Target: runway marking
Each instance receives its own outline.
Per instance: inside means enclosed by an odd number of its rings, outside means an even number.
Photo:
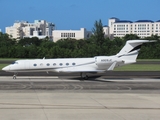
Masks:
[[[17,79],[24,79],[22,78],[27,79],[38,79],[36,78],[40,79],[38,78],[42,79],[49,78],[53,78],[54,79],[59,77],[57,76],[17,76]],[[0,76],[0,78],[2,78],[5,79],[3,78],[9,79],[7,78],[12,78],[12,76]]]
[[[17,79],[13,79],[12,76],[0,76],[0,81],[45,81],[44,79],[46,79],[46,81],[50,81],[52,80],[56,81],[54,80],[58,79],[58,81],[69,81],[67,82],[71,81],[71,82],[74,80],[70,79],[66,78],[68,79],[62,79],[57,76],[17,76]],[[106,81],[115,82],[160,82],[160,79],[148,78],[133,78],[127,79],[117,78],[111,79],[113,78],[98,78],[100,79],[96,79],[96,81],[104,81],[108,82]],[[80,81],[76,80],[73,82],[77,81],[78,82]],[[91,81],[94,82],[94,81],[95,80]]]
[[[130,90],[132,90],[132,88],[130,87],[126,87]]]
[[[100,80],[114,82],[160,82],[160,79],[156,79],[152,78],[154,79],[148,78],[138,78],[126,79],[122,80],[124,79],[118,79],[120,78],[113,79],[110,78],[106,79],[97,79]]]
[[[90,105],[86,106],[88,105],[79,105],[69,104],[71,105],[65,104],[67,105],[63,104],[55,104],[57,105],[51,104],[25,104],[21,103],[23,104],[19,103],[0,103],[1,106],[0,109],[130,109],[145,110],[160,110],[160,107],[115,107],[109,106],[111,107],[104,106],[100,104],[96,106]],[[6,105],[8,106],[5,106]]]
[[[0,82],[23,82],[21,81],[26,82],[42,82],[47,81],[45,82],[54,81],[60,81],[58,76],[18,76],[17,79],[13,79],[12,76],[0,76]]]

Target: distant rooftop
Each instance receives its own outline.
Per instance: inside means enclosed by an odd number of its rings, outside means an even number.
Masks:
[[[108,25],[104,25],[103,27],[108,27]]]
[[[119,18],[113,17],[109,18],[112,19],[117,19]]]
[[[132,21],[126,20],[120,20],[118,21],[114,22],[116,23],[134,23]]]
[[[139,20],[134,22],[152,22],[153,23],[155,21],[149,20]]]
[[[133,21],[125,20],[119,20],[119,19],[115,17],[111,17],[110,19],[116,19],[115,23],[133,23]],[[155,23],[153,22],[155,21],[149,20],[138,20],[134,22],[137,23],[146,22]],[[156,21],[155,22],[159,22],[160,22],[160,20]]]

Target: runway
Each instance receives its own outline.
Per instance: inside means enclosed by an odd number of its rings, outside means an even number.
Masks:
[[[28,76],[20,75],[14,80],[11,75],[7,76],[0,76],[0,115],[1,119],[6,120],[12,120],[10,119],[20,120],[24,119],[29,120],[90,120],[105,120],[103,119],[114,120],[159,120],[160,116],[160,78],[158,74],[154,73],[151,75],[137,75],[138,73],[134,73],[126,75],[116,72],[117,76],[111,76],[112,72],[108,77],[106,74],[101,74],[91,76],[89,80],[82,81],[78,74],[68,75],[56,76],[56,74],[47,76]]]
[[[101,77],[83,81],[82,82],[80,78],[71,77],[71,76],[67,78],[61,77],[36,77],[29,77],[21,76],[23,77],[19,77],[15,80],[11,78],[13,77],[0,77],[0,90],[37,90],[51,91],[72,92],[76,93],[77,92],[88,92],[86,93],[95,92],[120,92],[130,92],[137,92],[137,90],[140,90],[144,92],[146,91],[150,93],[151,92],[155,91],[159,92],[160,88],[160,79],[139,78],[105,78]]]
[[[84,90],[88,92],[103,91],[108,92],[108,90],[112,90],[120,92],[120,90],[128,90],[133,92],[135,90],[149,90],[147,91],[154,90],[160,90],[160,73],[159,71],[155,72],[147,71],[135,71],[137,72],[129,71],[115,71],[103,73],[95,74],[88,74],[89,76],[89,80],[82,80],[79,74],[80,73],[74,73],[70,74],[64,73],[52,73],[52,72],[48,74],[44,72],[36,73],[20,73],[17,77],[17,79],[12,79],[12,74],[14,73],[9,73],[1,71],[0,72],[0,90],[46,90],[50,91],[54,90],[69,91],[79,92]]]

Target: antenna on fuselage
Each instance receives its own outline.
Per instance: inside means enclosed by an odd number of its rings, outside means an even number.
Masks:
[[[44,56],[43,61],[45,58]]]

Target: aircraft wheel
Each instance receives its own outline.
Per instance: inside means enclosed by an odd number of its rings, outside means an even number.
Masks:
[[[85,74],[87,73],[80,73],[82,79],[84,80],[88,80],[89,77],[87,77],[89,76]]]
[[[89,80],[87,79],[89,78],[87,74],[86,76],[82,78],[85,80]]]
[[[17,75],[19,74],[15,72],[13,76],[13,79],[16,79]]]
[[[16,75],[13,75],[13,79],[16,79]]]

